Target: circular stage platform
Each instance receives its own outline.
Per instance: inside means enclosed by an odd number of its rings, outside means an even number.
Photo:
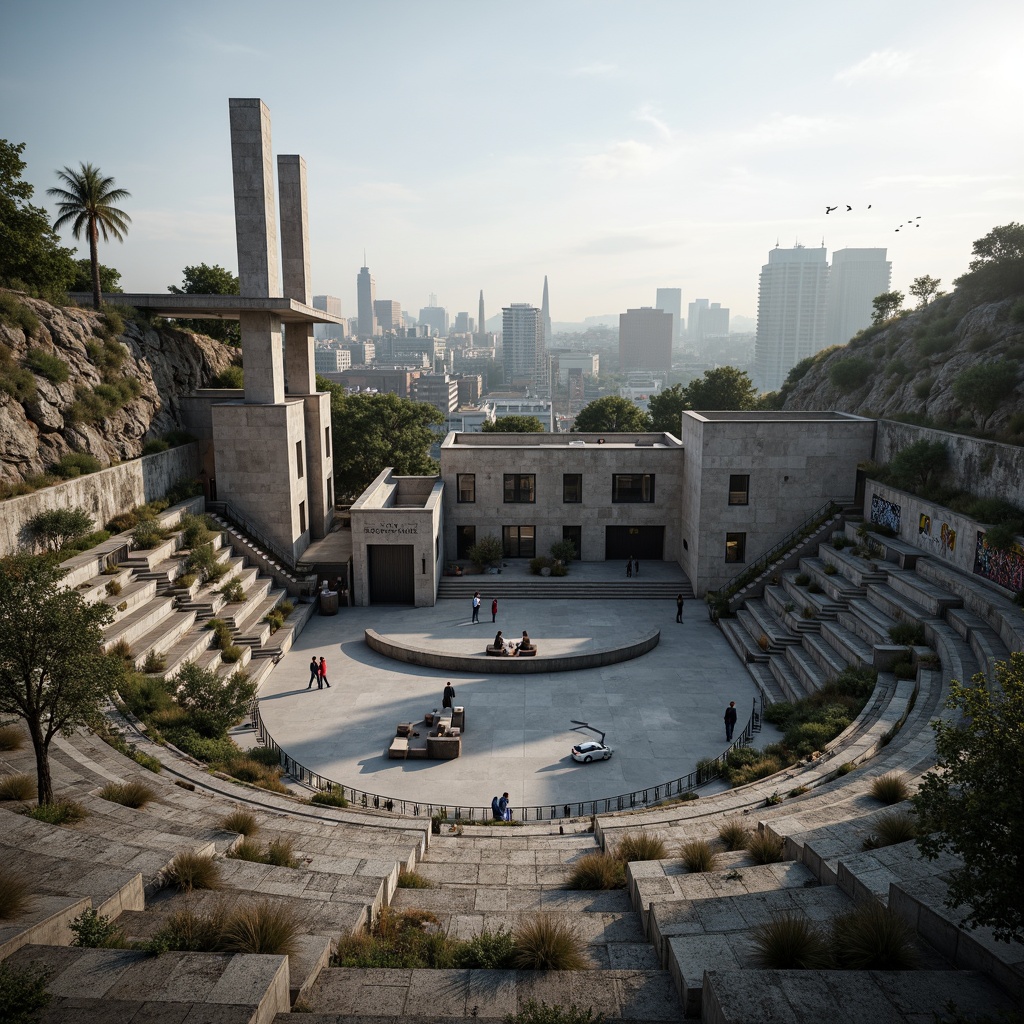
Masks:
[[[623,600],[613,601],[504,600],[497,625],[485,620],[473,625],[462,602],[442,601],[428,610],[396,607],[348,608],[335,617],[314,617],[260,690],[260,713],[267,732],[288,755],[306,768],[347,787],[386,798],[469,809],[482,816],[492,797],[508,791],[513,807],[573,805],[653,788],[691,772],[699,760],[720,754],[726,747],[722,717],[729,700],[736,700],[743,726],[757,692],[752,680],[699,604],[687,606],[696,614],[677,625],[674,601]],[[480,656],[499,626],[512,637],[526,629],[537,644],[553,656],[583,656],[600,651],[629,649],[660,634],[660,642],[637,658],[596,667],[522,675],[491,672],[489,663],[506,660]],[[421,722],[425,713],[440,707],[444,685],[451,680],[466,717],[461,756],[454,760],[389,760],[386,753],[400,722]],[[471,658],[469,672],[399,662],[369,647],[365,630],[400,648]],[[573,725],[583,721],[604,732],[615,753],[609,761],[580,764],[570,758],[571,745],[594,735]],[[326,656],[331,689],[307,690],[309,660],[313,656]]]

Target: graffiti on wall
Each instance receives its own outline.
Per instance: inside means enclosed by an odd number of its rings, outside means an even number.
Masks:
[[[873,493],[871,504],[871,514],[870,519],[872,523],[889,527],[897,534],[900,530],[901,520],[901,505],[889,501]]]
[[[990,547],[985,540],[985,533],[978,530],[975,554],[974,573],[1012,591],[1019,592],[1024,590],[1024,550],[1019,544],[1015,544],[1009,549],[1003,550]]]
[[[950,527],[948,523],[942,522],[939,530],[934,530],[932,516],[927,513],[922,512],[919,517],[918,545],[926,549],[929,549],[940,555],[947,557],[955,553],[956,545],[957,531]]]

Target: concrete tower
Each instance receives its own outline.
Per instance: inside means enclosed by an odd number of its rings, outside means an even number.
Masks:
[[[678,288],[657,288],[655,307],[660,310],[671,313],[673,317],[673,341],[677,340],[681,337],[682,329],[682,290]]]
[[[512,387],[524,385],[535,391],[540,386],[543,376],[544,332],[542,311],[528,303],[515,303],[503,309],[503,363],[505,386]]]
[[[673,317],[671,313],[650,307],[643,307],[620,314],[619,345],[620,371],[643,370],[666,372],[671,371],[671,360]]]
[[[377,322],[374,308],[375,294],[375,282],[369,271],[368,267],[364,266],[360,270],[357,279],[357,292],[358,334],[360,338],[370,338],[377,334]]]
[[[546,274],[544,280],[541,312],[543,327],[543,340],[545,348],[550,346],[552,332],[549,301],[548,279]]]
[[[478,337],[480,345],[483,346],[486,334],[485,311],[484,296],[482,288],[479,295],[478,316]]]
[[[886,261],[886,248],[846,248],[834,252],[829,277],[826,311],[826,345],[844,345],[859,331],[871,324],[873,311],[872,300],[877,296],[890,290],[891,262]]]

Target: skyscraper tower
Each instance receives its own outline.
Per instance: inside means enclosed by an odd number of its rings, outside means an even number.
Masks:
[[[660,310],[671,313],[673,317],[673,332],[672,336],[674,341],[680,338],[682,331],[682,290],[678,288],[657,288],[655,307]]]
[[[760,276],[755,354],[755,382],[759,388],[771,391],[779,388],[794,365],[825,347],[825,309],[829,271],[825,248],[806,248],[798,244],[792,249],[776,248],[770,251],[768,263],[763,265]]]
[[[891,262],[886,261],[886,248],[846,248],[834,252],[829,277],[826,307],[826,326],[825,339],[827,345],[844,345],[859,331],[870,325],[873,312],[872,299],[890,289]]]
[[[542,382],[544,359],[544,332],[542,311],[528,303],[514,303],[509,307],[503,308],[503,364],[505,384],[510,387],[526,385],[534,392]]]
[[[552,334],[549,300],[548,281],[547,275],[545,275],[544,280],[541,314],[543,327],[543,343],[545,348],[550,345]]]
[[[375,295],[375,282],[369,271],[368,267],[364,266],[360,269],[357,279],[357,299],[358,333],[360,338],[372,338],[377,332],[377,324],[374,307]]]
[[[619,337],[620,371],[625,372],[631,370],[645,370],[667,372],[671,371],[671,357],[673,318],[671,313],[650,307],[643,307],[620,314]]]
[[[485,313],[484,294],[481,288],[479,297],[478,320],[478,339],[482,347],[486,334]]]

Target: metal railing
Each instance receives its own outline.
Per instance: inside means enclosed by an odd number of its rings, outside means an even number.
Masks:
[[[794,546],[803,534],[810,535],[819,527],[842,511],[842,506],[836,499],[830,499],[820,507],[782,539],[737,574],[718,590],[708,591],[705,598],[710,606],[720,606],[722,601],[728,601],[745,586],[756,579],[770,567],[779,556]]]
[[[702,761],[688,774],[660,785],[601,799],[554,804],[524,806],[518,809],[517,819],[525,823],[580,817],[644,808],[675,797],[680,797],[721,777],[731,751],[750,743],[754,733],[760,731],[762,716],[762,697],[754,696],[750,717],[741,734],[717,757]],[[280,762],[286,773],[302,783],[320,791],[331,791],[341,794],[352,806],[385,811],[402,816],[429,818],[439,815],[446,819],[468,821],[491,820],[491,807],[464,805],[454,801],[424,802],[363,791],[328,778],[306,767],[282,750],[267,730],[261,718],[258,698],[254,698],[250,710],[252,725],[261,743],[278,753]]]

